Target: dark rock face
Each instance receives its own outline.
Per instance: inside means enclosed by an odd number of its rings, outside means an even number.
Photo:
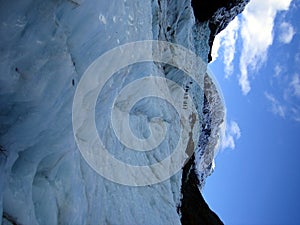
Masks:
[[[196,0],[192,0],[192,6],[194,10],[194,14],[198,21],[201,22],[207,21],[211,19],[214,14],[219,8],[224,7],[224,5],[226,5],[231,1],[218,0],[206,1]]]
[[[214,0],[210,1],[196,0],[192,0],[192,5],[194,12],[195,17],[197,21],[201,23],[209,21],[209,25],[211,32],[209,42],[210,47],[212,47],[213,41],[215,36],[221,31],[226,28],[230,21],[232,21],[238,14],[242,12],[250,0]],[[211,51],[208,56],[208,61],[211,61]]]
[[[181,192],[183,197],[181,203],[180,209],[181,215],[181,223],[184,225],[222,225],[223,223],[219,218],[209,207],[205,201],[201,193],[198,188],[199,181],[195,171],[194,158],[195,157],[191,157],[190,159],[183,169],[182,186]]]

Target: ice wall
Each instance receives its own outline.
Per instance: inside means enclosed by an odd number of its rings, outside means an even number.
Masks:
[[[73,136],[71,118],[73,97],[78,83],[85,70],[97,57],[114,47],[128,42],[152,39],[170,40],[184,45],[192,50],[196,48],[194,40],[194,19],[191,6],[189,1],[175,1],[171,4],[166,1],[109,1],[103,0],[75,1],[47,1],[41,0],[33,1],[2,1],[0,10],[1,22],[0,28],[1,42],[0,87],[1,103],[1,135],[0,142],[4,152],[1,156],[1,191],[2,195],[1,208],[3,212],[2,223],[9,224],[180,224],[180,219],[176,210],[180,200],[181,172],[170,179],[158,184],[144,187],[133,187],[116,184],[100,176],[90,168],[80,155]],[[100,118],[97,122],[99,133],[107,138],[106,143],[116,154],[119,145],[111,138],[109,131],[110,125],[106,123],[107,111],[113,96],[131,79],[137,79],[143,74],[152,73],[154,66],[157,73],[164,74],[164,69],[157,65],[140,65],[121,72],[111,80],[111,88],[109,94],[98,101],[96,113]],[[149,130],[146,125],[138,127],[137,121],[143,121],[144,116],[162,115],[165,120],[172,120],[176,115],[167,108],[163,108],[153,100],[149,100],[146,107],[140,106],[143,112],[137,107],[131,121],[141,135]],[[167,141],[157,154],[157,158],[165,156],[161,153],[171,148]],[[206,45],[201,54],[207,55],[208,49]],[[140,157],[147,162],[155,160],[147,157]],[[203,29],[202,34],[208,35],[208,29]],[[175,73],[170,69],[169,76]],[[175,138],[173,134],[169,138]]]

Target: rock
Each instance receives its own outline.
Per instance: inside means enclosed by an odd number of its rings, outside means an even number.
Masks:
[[[216,140],[220,139],[215,135],[219,135],[224,127],[225,110],[220,94],[209,75],[206,73],[204,80],[204,85],[205,95],[203,107],[203,119],[202,128],[199,140],[199,149],[189,160],[183,169],[181,192],[182,193],[181,204],[179,208],[181,215],[181,220],[182,224],[190,225],[195,224],[216,225],[223,224],[217,215],[209,208],[202,195],[201,191],[204,186],[206,178],[213,172],[214,166],[213,159],[216,153],[213,151],[218,149]]]
[[[220,0],[206,1],[192,0],[192,4],[195,16],[198,22],[205,22],[209,21],[209,27],[211,31],[209,41],[210,50],[211,49],[215,36],[221,31],[226,28],[230,21],[232,21],[238,14],[242,12],[250,0]],[[211,51],[208,56],[208,61],[211,61]]]
[[[183,225],[221,225],[224,223],[220,219],[209,207],[205,201],[199,189],[199,181],[195,167],[194,160],[193,156],[185,166],[183,170],[182,185],[181,190],[182,194],[182,198],[181,203],[179,210],[181,214],[181,221]]]

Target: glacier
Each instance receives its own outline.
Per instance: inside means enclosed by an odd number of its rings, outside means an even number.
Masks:
[[[184,150],[193,155],[187,164],[189,173],[193,170],[197,177],[197,191],[201,190],[207,177],[212,173],[214,166],[213,160],[218,148],[218,141],[224,129],[225,108],[219,92],[210,77],[206,72],[213,37],[235,16],[242,11],[246,1],[230,1],[231,5],[224,7],[219,6],[215,14],[202,21],[195,18],[191,0],[154,0],[150,1],[118,0],[23,0],[21,1],[2,1],[0,9],[0,52],[0,114],[1,118],[0,133],[0,194],[1,224],[23,224],[28,225],[43,224],[131,224],[190,224],[183,221],[182,200],[185,195],[183,189],[183,178],[188,177],[180,170],[168,179],[158,183],[138,187],[119,184],[100,176],[82,157],[75,140],[72,123],[72,107],[76,89],[83,75],[91,63],[107,51],[127,43],[146,40],[159,40],[178,44],[196,53],[203,63],[198,67],[197,85],[192,85],[191,80],[186,74],[170,65],[154,62],[139,63],[123,68],[112,76],[106,83],[97,100],[95,114],[97,131],[112,155],[118,159],[134,165],[146,165],[159,162],[170,154],[181,133],[176,129],[179,125],[178,115],[172,105],[155,98],[148,98],[138,102],[130,112],[130,125],[139,138],[146,138],[150,135],[149,124],[159,117],[165,122],[169,131],[164,141],[153,151],[145,153],[132,151],[120,143],[113,131],[110,119],[113,100],[130,82],[152,74],[174,81],[188,92],[197,110],[197,120],[193,120],[190,130],[189,143]],[[179,89],[166,82],[154,84],[167,94],[176,97]],[[112,177],[118,177],[117,173]]]

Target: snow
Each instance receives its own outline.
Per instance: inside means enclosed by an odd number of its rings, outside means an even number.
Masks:
[[[180,224],[180,218],[177,212],[177,207],[180,201],[181,172],[160,183],[140,187],[126,186],[112,182],[98,175],[87,163],[81,155],[73,135],[72,122],[72,106],[76,88],[83,74],[92,62],[110,49],[129,42],[156,39],[178,43],[195,52],[203,59],[207,58],[209,31],[206,23],[196,28],[189,0],[178,0],[171,3],[165,0],[158,1],[116,1],[96,0],[64,1],[24,0],[22,1],[5,1],[0,8],[0,34],[1,38],[0,49],[0,110],[1,114],[0,143],[9,155],[0,157],[0,192],[4,201],[0,201],[0,209],[18,224]],[[184,78],[183,73],[170,66],[163,66],[157,63],[141,63],[121,70],[108,80],[97,101],[95,117],[99,136],[105,138],[105,143],[114,156],[129,163],[147,165],[159,161],[171,153],[180,131],[176,131],[178,115],[171,105],[153,98],[138,103],[130,112],[129,121],[136,134],[146,138],[149,134],[148,120],[158,117],[167,122],[168,129],[176,130],[167,134],[166,139],[153,152],[145,154],[127,151],[116,139],[108,119],[114,98],[129,82],[154,73],[161,77],[165,76],[186,88],[191,80]],[[192,85],[189,91],[201,120],[203,99],[200,86]],[[203,85],[203,71],[207,70],[205,59],[196,78],[199,83]],[[164,90],[172,96],[179,92],[174,86],[165,83]],[[192,131],[192,140],[196,143],[199,137],[200,123]],[[1,222],[10,224],[6,218]]]

